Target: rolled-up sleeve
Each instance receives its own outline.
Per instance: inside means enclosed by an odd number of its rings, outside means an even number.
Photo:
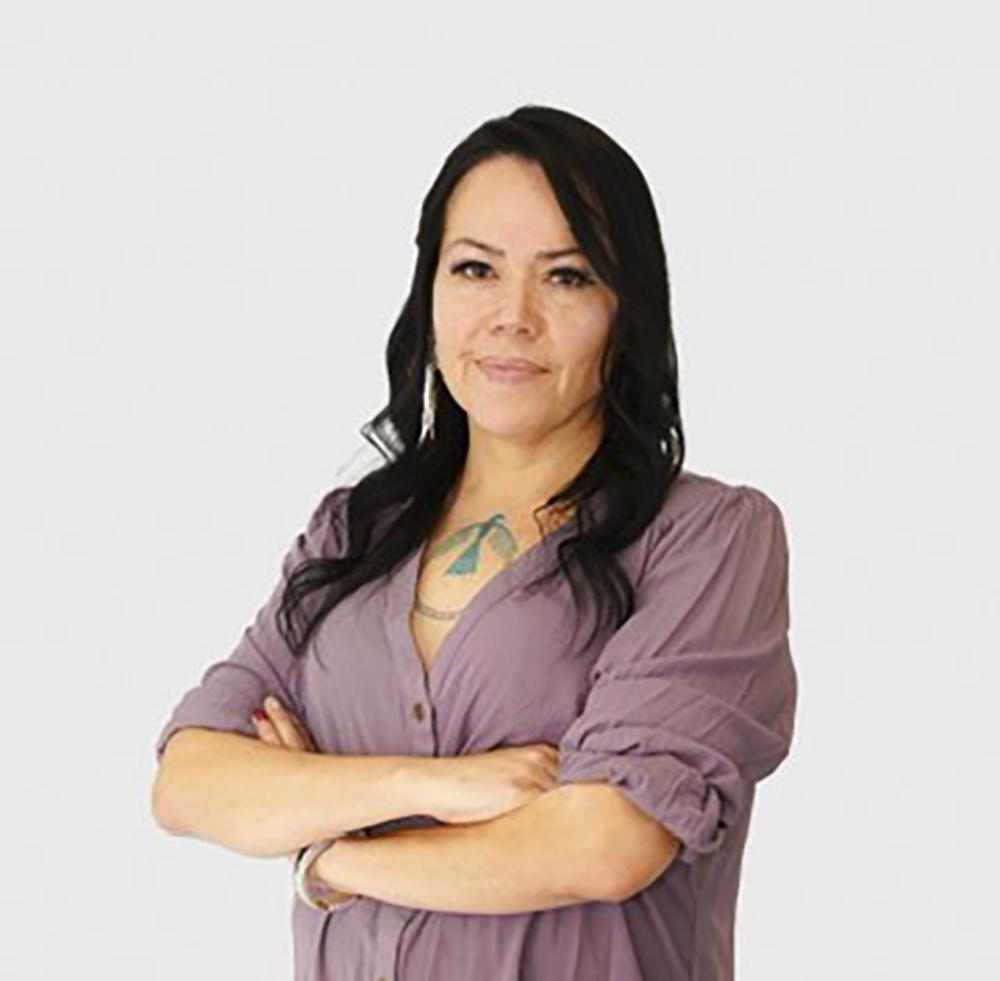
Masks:
[[[789,753],[798,685],[789,646],[788,551],[782,515],[775,502],[754,487],[729,485],[656,528],[637,589],[635,610],[603,647],[591,672],[591,687],[583,709],[560,741],[559,782],[602,779],[614,785],[680,840],[678,859],[688,864],[721,848],[729,828],[750,803],[754,783],[771,773]]]
[[[302,717],[290,680],[297,663],[278,628],[277,615],[286,583],[294,568],[307,559],[340,556],[346,540],[344,507],[348,488],[337,487],[325,494],[311,515],[304,530],[299,532],[282,559],[280,577],[270,596],[244,630],[230,656],[208,666],[197,685],[184,693],[161,730],[155,744],[156,760],[160,760],[170,737],[182,727],[193,726],[229,731],[255,737],[256,731],[251,720],[252,710],[260,707],[266,695],[273,694]]]

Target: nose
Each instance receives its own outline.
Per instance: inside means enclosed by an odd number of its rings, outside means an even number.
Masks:
[[[540,317],[536,306],[533,285],[529,277],[523,277],[519,280],[513,281],[504,291],[500,307],[496,314],[495,326],[509,331],[516,331],[520,333],[534,333],[540,329]]]

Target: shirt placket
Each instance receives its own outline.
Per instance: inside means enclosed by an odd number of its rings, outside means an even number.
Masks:
[[[409,627],[409,614],[413,604],[421,554],[418,549],[389,579],[385,629],[403,700],[405,729],[413,755],[430,757],[439,755],[438,721],[432,696],[432,684],[436,678],[439,683],[448,657],[454,656],[477,621],[494,604],[516,589],[544,556],[541,548],[535,547],[504,571],[494,576],[470,602],[438,650],[436,674],[425,670]],[[395,981],[400,939],[403,929],[418,910],[384,903],[379,907],[376,929],[376,962],[373,981]],[[568,529],[566,524],[556,534]]]
[[[408,908],[382,903],[378,909],[377,932],[372,981],[397,981],[397,973],[398,955],[401,935],[407,923],[416,911]]]
[[[438,747],[428,678],[413,644],[407,620],[415,582],[413,557],[391,580],[386,611],[386,630],[393,664],[402,698],[405,733],[411,755],[429,757],[438,755]],[[376,911],[374,957],[370,981],[397,981],[398,964],[401,936],[407,924],[418,911],[414,909],[389,903],[379,903]],[[391,821],[383,827],[391,827]]]

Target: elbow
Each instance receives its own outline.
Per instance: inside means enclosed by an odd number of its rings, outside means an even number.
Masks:
[[[285,853],[272,842],[274,831],[255,805],[249,805],[220,778],[220,767],[213,743],[219,739],[216,733],[207,736],[195,726],[176,731],[165,745],[151,791],[150,804],[153,821],[169,834],[201,839],[250,857],[272,857]]]
[[[673,861],[680,848],[680,843],[671,833],[661,826],[663,833],[662,837],[658,835],[656,843],[642,854],[633,859],[634,863],[628,875],[622,878],[616,885],[611,897],[614,902],[625,902],[650,886],[661,877]]]
[[[211,793],[206,793],[205,778],[201,775],[203,758],[198,746],[199,736],[196,729],[186,728],[173,733],[164,747],[151,791],[150,803],[152,816],[158,826],[171,834],[212,839],[218,835],[218,828],[213,826],[213,834],[206,835],[204,807],[199,804],[211,803]]]
[[[620,838],[617,846],[610,846],[605,853],[606,872],[601,882],[593,884],[597,887],[595,898],[601,901],[621,903],[631,899],[659,879],[671,864],[680,847],[678,840],[660,824],[660,830],[650,833],[647,841],[641,843]]]
[[[632,896],[662,872],[670,860],[666,856],[669,846],[664,837],[670,837],[665,828],[625,797],[617,787],[604,781],[580,781],[560,785],[558,791],[566,809],[560,820],[557,840],[578,842],[571,864],[574,870],[570,887],[581,902],[620,902]],[[654,870],[653,863],[659,863],[659,868]]]
[[[154,781],[150,797],[150,807],[152,819],[159,828],[171,834],[180,834],[181,830],[179,824],[170,810],[163,787],[162,775],[158,772]]]
[[[150,797],[151,816],[158,827],[172,834],[180,834],[184,833],[176,805],[175,781],[176,775],[175,740],[172,736],[161,756],[151,790]]]
[[[630,899],[650,886],[661,877],[673,861],[680,849],[680,841],[662,824],[643,813],[631,826],[631,832],[626,832],[624,851],[628,854],[623,855],[617,866],[624,871],[612,885],[611,899],[616,902],[623,902]]]
[[[590,812],[596,832],[590,847],[591,860],[584,863],[587,869],[581,890],[590,901],[624,902],[651,885],[664,873],[680,850],[680,842],[666,827],[625,796],[618,787],[602,783],[586,787],[586,792],[591,798]]]

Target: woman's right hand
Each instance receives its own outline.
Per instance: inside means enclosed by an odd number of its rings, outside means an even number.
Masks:
[[[440,779],[435,781],[432,810],[425,812],[441,822],[457,824],[484,821],[520,807],[553,787],[556,781],[560,753],[558,747],[545,743],[533,743],[521,746],[503,747],[486,752],[450,757],[438,758]]]

